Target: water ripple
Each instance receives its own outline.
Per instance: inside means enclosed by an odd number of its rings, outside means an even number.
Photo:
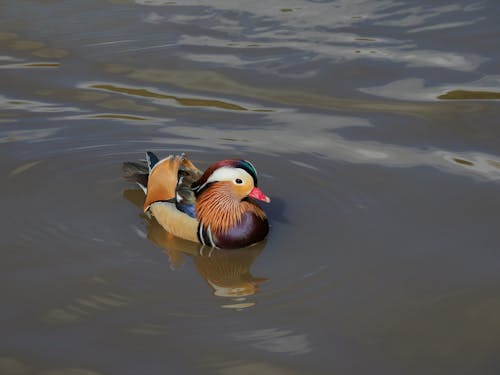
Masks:
[[[238,49],[238,56],[228,55],[227,59],[208,60],[208,56],[193,53],[184,55],[188,60],[222,64],[234,68],[250,68],[282,75],[290,67],[314,59],[326,58],[334,62],[345,62],[360,59],[381,60],[404,64],[409,67],[429,67],[471,72],[488,59],[474,54],[420,48],[410,39],[387,38],[382,35],[364,35],[345,33],[344,29],[365,23],[404,28],[408,37],[415,33],[442,28],[455,28],[473,25],[484,21],[484,16],[471,19],[470,14],[482,9],[481,3],[474,3],[464,8],[458,5],[419,7],[408,7],[392,1],[382,1],[371,3],[366,1],[314,3],[297,0],[287,3],[288,7],[283,9],[281,2],[272,1],[265,4],[248,2],[237,6],[220,0],[201,2],[195,0],[183,2],[176,7],[176,13],[160,8],[171,3],[163,0],[135,0],[140,5],[158,8],[142,20],[152,24],[166,23],[184,25],[203,20],[203,26],[210,30],[202,35],[182,33],[177,40],[176,45],[217,49]],[[277,64],[265,63],[269,58],[284,53],[291,57]],[[435,22],[441,17],[452,14],[464,20],[451,23]],[[248,50],[251,46],[259,48],[261,57],[256,61]],[[197,14],[181,14],[186,9],[193,9],[200,7]],[[261,21],[249,23],[249,19]]]

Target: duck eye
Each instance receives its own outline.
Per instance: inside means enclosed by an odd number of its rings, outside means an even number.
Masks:
[[[240,179],[238,177],[235,181],[236,184],[241,184],[244,182]]]

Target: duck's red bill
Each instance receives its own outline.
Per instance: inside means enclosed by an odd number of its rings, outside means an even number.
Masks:
[[[249,196],[255,199],[268,203],[271,201],[269,197],[264,194],[259,188],[255,187],[254,187],[249,194]]]

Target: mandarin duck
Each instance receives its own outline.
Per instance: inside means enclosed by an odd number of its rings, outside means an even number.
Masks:
[[[204,245],[219,248],[240,248],[252,245],[263,240],[269,232],[269,224],[265,213],[253,200],[258,200],[269,203],[270,199],[257,186],[257,173],[255,168],[248,160],[230,159],[223,160],[211,165],[203,173],[184,155],[171,155],[161,160],[151,152],[147,152],[146,164],[127,162],[123,164],[124,175],[126,179],[136,182],[142,189],[146,196],[143,207],[144,211],[151,213],[162,227],[175,236]]]

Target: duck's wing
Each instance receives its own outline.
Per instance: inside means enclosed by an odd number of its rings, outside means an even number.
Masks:
[[[159,160],[153,153],[149,152],[147,154],[147,159],[149,174],[147,186],[146,199],[144,205],[144,211],[147,211],[151,204],[155,202],[175,202],[176,196],[176,190],[178,182],[178,174],[180,167],[183,163],[183,156],[177,156],[171,155],[161,160]]]
[[[182,160],[178,172],[178,181],[176,189],[176,197],[175,195],[176,206],[179,210],[194,218],[195,217],[196,197],[194,192],[191,187],[194,181],[199,179],[203,172],[198,169],[188,158],[183,155],[181,155]]]
[[[154,153],[147,151],[145,162],[127,162],[123,163],[123,174],[125,179],[132,182],[136,182],[142,189],[146,195],[144,206],[145,211],[149,208],[152,203],[160,201],[174,203],[178,209],[192,217],[195,217],[196,198],[191,186],[193,182],[199,179],[203,172],[198,169],[184,154],[178,155],[172,155],[160,160]]]

